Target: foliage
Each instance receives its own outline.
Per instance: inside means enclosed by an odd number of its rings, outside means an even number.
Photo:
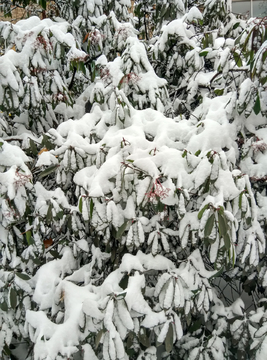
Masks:
[[[131,1],[93,1],[56,2],[60,17],[40,19],[33,16],[15,24],[0,22],[1,45],[0,72],[0,164],[1,168],[0,247],[1,262],[0,275],[0,349],[3,359],[8,359],[20,342],[28,343],[28,359],[60,359],[73,358],[96,359],[226,359],[264,359],[267,338],[265,288],[267,284],[266,241],[266,157],[267,146],[266,123],[267,99],[266,86],[267,28],[266,19],[239,19],[229,12],[225,1],[208,0],[203,4],[184,1],[136,2],[134,17],[129,10]]]

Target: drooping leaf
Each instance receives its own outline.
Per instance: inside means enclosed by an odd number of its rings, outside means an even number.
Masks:
[[[31,230],[29,230],[25,232],[26,239],[29,246],[34,244],[34,241],[32,237],[32,233]]]
[[[34,156],[37,156],[38,152],[37,147],[35,143],[31,138],[29,141],[31,151]]]
[[[199,211],[198,216],[199,221],[201,219],[203,215],[203,214],[207,208],[208,208],[209,204],[207,204]]]
[[[235,52],[234,52],[233,56],[237,66],[239,67],[243,66],[242,60],[241,59],[241,55]]]
[[[225,246],[227,250],[229,250],[231,246],[231,242],[230,237],[228,233],[226,233],[224,237],[223,236],[224,240]]]
[[[1,310],[6,312],[7,310],[8,312],[8,306],[6,302],[7,301],[5,301],[1,303],[0,306]]]
[[[13,309],[15,309],[17,305],[17,294],[16,290],[12,287],[10,290],[9,298],[11,307]]]
[[[94,203],[92,199],[90,201],[90,218],[92,218],[93,213]]]
[[[50,137],[45,134],[43,134],[42,142],[41,145],[46,148],[46,149],[51,150],[55,148],[55,144],[52,142]]]
[[[119,283],[119,286],[124,290],[127,288],[129,279],[129,275],[127,274],[125,274],[122,278]]]
[[[104,331],[102,328],[97,334],[95,340],[95,349],[97,349],[101,340],[103,333],[104,335]]]
[[[173,326],[171,322],[169,325],[169,327],[165,340],[165,347],[167,353],[168,351],[168,353],[172,351],[173,345]]]
[[[11,352],[9,346],[5,343],[5,344],[3,348],[4,353],[8,356],[12,355],[11,354]]]
[[[116,239],[121,239],[122,236],[127,227],[129,221],[128,220],[124,222],[119,228],[116,234]]]
[[[261,109],[261,107],[259,95],[258,95],[256,99],[256,101],[253,108],[254,113],[257,115],[260,113]]]
[[[214,225],[215,216],[214,212],[208,219],[206,225],[205,224],[204,234],[205,238],[208,238],[211,233],[212,230]]]
[[[42,171],[39,175],[39,179],[40,179],[49,175],[55,171],[58,167],[59,165],[57,164],[55,165],[53,165]]]
[[[151,344],[145,328],[141,327],[140,331],[139,332],[139,340],[141,344],[147,348],[150,347]]]
[[[212,280],[213,278],[220,277],[224,270],[224,266],[223,266],[217,271],[219,272],[217,272],[208,279]]]
[[[51,203],[50,203],[48,208],[46,218],[47,224],[50,224],[52,220],[52,207],[53,207]]]
[[[220,236],[224,237],[226,235],[227,231],[227,225],[225,219],[225,218],[218,210],[218,214],[219,230]]]
[[[16,275],[17,276],[22,279],[27,281],[27,280],[31,279],[29,278],[31,277],[26,274],[17,272],[15,273]]]
[[[83,199],[81,196],[80,198],[78,207],[80,212],[82,213]]]

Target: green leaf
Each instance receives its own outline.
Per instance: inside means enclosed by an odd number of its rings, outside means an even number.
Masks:
[[[224,89],[215,89],[214,92],[217,96],[219,96],[223,95],[224,91]]]
[[[172,351],[173,345],[173,327],[171,323],[170,322],[169,327],[165,340],[165,347],[167,353],[168,351],[168,353]]]
[[[238,22],[234,24],[233,29],[236,29],[240,24],[240,22]]]
[[[127,294],[127,292],[124,292],[119,294],[116,296],[117,301],[118,300],[120,300],[125,298]]]
[[[235,52],[234,52],[233,56],[237,66],[240,67],[244,66],[243,65],[241,58],[241,55]]]
[[[43,263],[39,260],[41,259],[35,258],[32,259],[32,260],[34,263],[35,264],[38,266],[39,266]]]
[[[95,340],[95,349],[97,349],[99,345],[101,339],[104,332],[104,331],[102,328],[97,334]]]
[[[224,239],[225,247],[228,251],[229,250],[231,246],[231,242],[229,234],[228,233],[223,237]]]
[[[198,320],[195,320],[192,324],[189,329],[189,332],[192,333],[196,331],[201,328],[202,323],[201,319],[196,319]]]
[[[141,328],[139,332],[139,340],[141,344],[147,348],[150,347],[151,344],[150,343],[149,337],[147,336],[146,329],[142,327]]]
[[[26,238],[26,240],[29,246],[34,244],[34,239],[33,241],[31,230],[29,230],[25,232]]]
[[[50,204],[47,211],[46,220],[48,225],[51,223],[52,219],[52,205],[50,202]]]
[[[133,344],[134,336],[135,335],[133,331],[130,331],[127,339],[126,346],[127,349],[130,349]]]
[[[1,310],[6,312],[7,310],[8,312],[8,306],[5,300],[4,302],[0,304],[0,306]]]
[[[219,230],[220,236],[224,237],[227,233],[227,224],[225,220],[224,216],[221,215],[219,211],[218,210],[218,214]]]
[[[52,173],[57,169],[59,165],[57,164],[55,165],[53,165],[49,167],[43,171],[39,174],[39,179],[40,179]]]
[[[115,261],[117,253],[116,248],[116,247],[113,246],[111,249],[111,255],[110,259],[112,263]]]
[[[199,151],[196,151],[195,156],[199,156],[199,155],[201,152],[201,150],[197,150]]]
[[[42,8],[46,10],[46,0],[39,0],[39,4],[40,4]]]
[[[0,142],[0,149],[2,147],[4,143],[2,142]]]
[[[254,105],[253,109],[255,114],[258,115],[261,110],[261,107],[259,95],[258,95],[256,99],[255,105]]]
[[[128,220],[124,222],[119,228],[116,234],[116,239],[121,239],[122,236],[128,224],[129,220]]]
[[[183,159],[187,154],[187,150],[184,150],[183,154],[182,155]]]
[[[208,51],[203,51],[199,53],[200,58],[201,57],[205,56],[210,52]]]
[[[6,342],[3,348],[4,353],[8,356],[12,355],[11,354],[11,352],[8,345],[7,346]]]
[[[209,204],[207,204],[199,211],[198,216],[199,221],[202,217],[204,212],[207,208],[208,208]]]
[[[85,63],[81,61],[80,63],[79,61],[79,69],[85,76],[86,74],[86,69],[84,64]]]
[[[92,218],[93,211],[94,205],[94,203],[92,199],[90,201],[90,218]]]
[[[82,205],[83,207],[82,197],[80,197],[79,203],[78,207],[80,212],[82,213]]]
[[[212,230],[214,225],[215,216],[214,212],[208,219],[205,226],[204,233],[204,237],[207,238],[208,238],[211,233]]]
[[[156,211],[161,212],[163,212],[165,208],[165,204],[164,204],[159,200],[156,207]]]
[[[35,143],[32,139],[29,140],[30,148],[30,149],[33,155],[36,156],[38,155],[38,150]]]
[[[129,279],[129,275],[127,274],[125,274],[122,278],[119,283],[119,286],[124,290],[127,288]]]
[[[17,305],[17,293],[15,289],[13,287],[12,289],[11,287],[9,296],[10,304],[12,309],[15,309]]]
[[[60,220],[63,219],[64,213],[64,211],[60,211],[56,214],[55,218],[56,220]]]
[[[15,274],[17,274],[15,275],[22,279],[27,281],[28,280],[31,278],[26,274],[16,272]]]
[[[56,259],[60,259],[61,257],[59,253],[57,252],[59,251],[54,250],[50,250],[49,253]]]
[[[45,147],[47,150],[51,150],[55,148],[55,145],[51,142],[49,137],[45,134],[43,134],[42,143],[41,143],[43,147]]]
[[[224,266],[223,266],[217,271],[219,272],[217,272],[208,279],[210,280],[214,279],[212,278],[220,277],[224,270]]]
[[[204,186],[203,193],[207,193],[209,191],[210,183],[210,177],[208,177],[204,183]]]

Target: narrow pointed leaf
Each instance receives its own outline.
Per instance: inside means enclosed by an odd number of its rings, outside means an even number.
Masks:
[[[92,199],[90,201],[90,218],[92,218],[93,213],[94,203]]]
[[[261,110],[261,107],[259,95],[258,95],[256,99],[256,101],[253,109],[255,114],[258,115]]]
[[[11,288],[9,296],[10,296],[10,302],[11,308],[15,309],[17,305],[17,293],[15,289],[13,288]]]
[[[49,167],[43,171],[39,174],[39,179],[40,179],[47,176],[52,173],[57,169],[59,165],[57,164],[55,165],[53,165]]]
[[[219,211],[218,213],[218,218],[219,226],[219,230],[220,236],[224,237],[226,235],[227,231],[227,225],[224,218],[220,213]]]
[[[121,239],[122,236],[128,224],[128,220],[124,222],[119,228],[116,234],[116,239]]]
[[[171,323],[170,322],[169,327],[165,340],[165,347],[167,353],[168,351],[168,353],[172,351],[173,345],[173,327]]]
[[[97,349],[99,345],[101,339],[104,332],[103,328],[102,330],[99,331],[96,336],[95,343],[95,349]]]
[[[82,196],[79,201],[79,210],[82,214],[82,205],[83,207]]]
[[[208,219],[204,230],[204,234],[205,238],[208,238],[211,233],[212,230],[214,225],[215,216],[214,212]]]

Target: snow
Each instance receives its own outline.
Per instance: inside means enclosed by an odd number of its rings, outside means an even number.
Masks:
[[[129,254],[125,254],[122,259],[122,261],[120,267],[120,271],[122,272],[126,272],[129,274],[132,270],[136,270],[141,272],[141,274],[144,270],[144,269],[140,261],[133,255]]]
[[[201,19],[203,18],[202,14],[196,6],[192,6],[188,12],[188,13],[185,14],[185,17],[187,21],[191,22],[196,19]]]
[[[157,270],[170,270],[175,268],[173,262],[163,256],[158,254],[159,255],[154,256],[151,254],[147,254],[147,255],[143,253],[139,250],[137,254],[137,258],[146,270],[154,269]]]
[[[56,157],[52,154],[49,152],[44,152],[41,154],[40,155],[36,164],[36,167],[45,165],[48,166],[53,165],[58,163],[58,161]]]
[[[25,154],[24,152],[19,146],[13,145],[0,139],[0,142],[3,142],[3,145],[1,146],[0,157],[0,161],[1,165],[6,166],[15,166],[22,167],[25,172],[25,162],[29,162],[31,160]]]
[[[256,278],[259,285],[266,285],[266,269],[261,267],[266,245],[263,225],[265,221],[267,205],[264,183],[267,172],[267,139],[264,88],[258,78],[261,67],[266,74],[262,58],[266,44],[261,45],[252,63],[256,73],[248,77],[249,68],[242,49],[251,28],[257,20],[253,20],[238,42],[226,36],[238,35],[246,25],[232,29],[237,20],[231,13],[226,16],[227,26],[210,31],[205,25],[205,39],[199,29],[203,15],[194,5],[185,15],[182,1],[164,2],[178,7],[176,20],[168,21],[149,42],[139,39],[133,25],[136,20],[130,15],[130,23],[119,23],[114,13],[100,16],[102,0],[87,0],[79,12],[94,12],[94,17],[78,16],[71,24],[59,18],[55,21],[33,17],[9,26],[0,25],[1,34],[8,46],[0,58],[0,102],[9,101],[8,92],[12,93],[14,108],[9,116],[5,109],[1,114],[0,165],[1,202],[0,219],[0,257],[4,270],[0,270],[0,282],[2,289],[0,314],[2,325],[1,344],[10,341],[9,325],[20,336],[17,320],[24,315],[19,306],[7,312],[2,311],[3,300],[12,306],[11,289],[16,289],[18,301],[23,291],[26,314],[25,333],[35,345],[34,359],[56,359],[59,353],[64,358],[74,357],[83,342],[84,358],[128,359],[123,344],[135,334],[133,349],[147,328],[155,333],[155,341],[164,342],[169,329],[174,331],[174,341],[181,351],[181,356],[222,358],[228,345],[221,334],[227,329],[237,334],[248,319],[251,346],[259,359],[264,359],[266,328],[260,324],[266,317],[264,308],[257,313],[249,312],[240,298],[225,304],[217,296],[225,297],[220,284],[217,292],[214,277],[232,279],[243,271],[248,275],[248,283]],[[70,61],[82,61],[95,56],[98,75],[90,78],[88,68],[85,75],[77,71],[75,77],[74,108],[68,106],[68,89],[72,76]],[[216,326],[209,322],[210,338],[200,346],[201,340],[195,338],[203,331],[190,332],[190,311],[200,315],[205,324],[209,318],[215,320]],[[83,28],[87,31],[97,31],[100,41],[98,48],[83,42]],[[53,109],[51,103],[43,117],[40,105],[47,96],[64,100]],[[155,359],[157,350],[149,346],[135,356]],[[259,88],[262,114],[253,114],[255,93]],[[226,222],[226,230],[230,237],[230,250],[226,249],[227,242],[218,213]],[[237,69],[233,56],[233,50],[242,55],[243,67]],[[52,165],[59,165],[54,173],[42,177],[39,173]],[[52,126],[47,135],[54,147],[51,151],[41,134]],[[212,215],[215,219],[209,236],[205,239],[205,230]],[[130,0],[124,0],[113,10],[117,12]],[[90,113],[84,115],[86,102],[91,102]],[[30,138],[36,143],[38,150],[32,153]],[[18,273],[30,275],[30,281],[19,278]],[[98,351],[93,345],[96,336],[100,343]],[[51,238],[53,247],[47,247],[44,241]],[[247,42],[248,50],[258,44]],[[61,50],[66,54],[66,63],[62,60]],[[211,8],[217,1],[205,2]],[[219,96],[215,89],[224,91],[224,95]],[[179,74],[176,85],[171,79]],[[38,255],[43,265],[37,267]],[[223,265],[224,274],[217,273]],[[121,52],[113,57],[114,49]],[[56,260],[53,249],[60,255]],[[88,334],[93,337],[88,344]]]
[[[175,35],[180,38],[179,39],[179,44],[183,44],[184,43],[192,47],[193,48],[195,47],[195,43],[193,39],[193,35],[194,35],[185,25],[185,24],[182,19],[176,19],[169,23],[169,24],[162,27],[162,34],[160,39],[157,45],[160,51],[165,51],[165,44],[167,43],[169,34],[170,35]]]

